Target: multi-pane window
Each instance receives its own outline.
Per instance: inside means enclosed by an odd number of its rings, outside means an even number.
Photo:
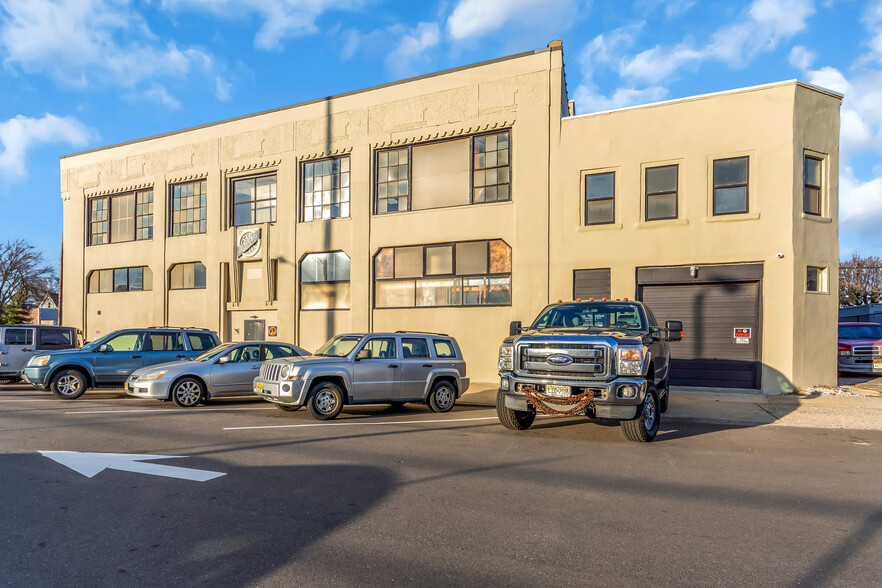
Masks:
[[[89,293],[100,293],[134,291],[148,291],[152,289],[152,274],[149,267],[138,267],[120,268],[97,270],[92,271],[89,277],[88,286]]]
[[[237,226],[272,222],[276,222],[276,174],[236,180],[232,181],[232,190],[234,195],[233,204],[233,224]]]
[[[510,131],[473,137],[473,160],[474,165],[473,180],[473,203],[506,201],[511,199],[510,184]]]
[[[614,223],[615,172],[602,173],[587,175],[585,179],[585,224],[589,225]]]
[[[678,192],[678,165],[669,165],[659,167],[647,168],[645,172],[645,221],[677,218],[678,214],[677,210],[678,204],[677,200]]]
[[[302,168],[303,188],[303,199],[302,218],[305,222],[316,220],[350,217],[350,163],[349,156],[320,161],[304,163]]]
[[[377,152],[376,199],[376,213],[381,214],[411,210],[409,206],[410,186],[410,178],[409,169],[410,149],[404,148]]]
[[[173,185],[171,189],[171,206],[172,210],[171,227],[171,236],[177,236],[202,233],[206,233],[207,184],[205,180],[197,181]]]
[[[803,196],[805,213],[819,216],[822,212],[821,198],[822,176],[822,160],[815,157],[805,156],[804,161],[804,189]]]
[[[713,161],[713,215],[719,215],[743,213],[748,212],[748,177],[749,161],[748,157],[730,158]]]
[[[204,265],[200,262],[176,264],[171,267],[170,274],[169,288],[174,290],[177,289],[202,289],[206,288],[206,270]]]
[[[306,310],[339,309],[346,309],[350,307],[350,258],[343,252],[317,253],[306,255],[301,263],[301,309]]]
[[[153,189],[111,196],[93,198],[89,200],[89,245],[95,245],[140,240],[152,239],[153,221]]]
[[[381,249],[375,257],[375,308],[432,307],[474,305],[511,305],[511,269],[512,265],[511,248],[502,240],[476,241],[388,248]]]

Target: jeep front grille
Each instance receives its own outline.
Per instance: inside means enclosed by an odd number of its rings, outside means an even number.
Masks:
[[[609,347],[602,344],[552,343],[528,343],[518,346],[518,371],[524,375],[549,376],[558,378],[599,379],[609,376],[608,360],[609,354]],[[545,361],[551,355],[562,355],[572,358],[572,362],[565,365],[556,365]]]
[[[268,362],[264,362],[261,366],[259,374],[260,379],[270,381],[276,381],[280,380],[280,372],[283,365]]]

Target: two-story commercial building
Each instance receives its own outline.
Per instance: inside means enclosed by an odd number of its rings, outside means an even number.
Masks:
[[[568,98],[561,43],[544,49],[203,126],[68,156],[61,159],[61,190],[64,208],[62,310],[64,323],[82,328],[88,340],[122,327],[154,325],[200,326],[216,330],[223,340],[275,338],[315,349],[334,333],[407,329],[450,333],[461,343],[473,381],[495,381],[498,346],[511,320],[530,321],[549,301],[599,297],[640,299],[649,304],[659,320],[683,319],[686,337],[673,348],[674,384],[778,391],[836,381],[837,178],[840,94],[792,81],[605,112],[576,115]]]

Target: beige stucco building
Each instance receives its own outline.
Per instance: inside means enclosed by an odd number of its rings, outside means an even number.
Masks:
[[[200,326],[215,329],[223,340],[270,337],[315,349],[335,332],[408,329],[450,333],[461,343],[473,381],[495,381],[498,346],[511,320],[529,321],[551,300],[596,297],[645,299],[660,319],[683,319],[687,337],[674,348],[674,384],[783,390],[836,381],[839,95],[794,81],[599,113],[575,115],[566,91],[562,48],[557,41],[546,49],[61,158],[61,190],[64,208],[62,320],[93,339],[121,327],[159,325]]]

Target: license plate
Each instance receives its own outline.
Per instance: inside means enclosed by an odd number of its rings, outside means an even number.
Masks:
[[[258,391],[262,391],[263,389],[263,384],[262,382],[259,382],[255,383],[255,389]]]
[[[873,371],[882,371],[882,360],[873,360]]]
[[[558,397],[567,397],[571,396],[570,388],[569,386],[553,385],[545,385],[545,394],[549,396]]]

